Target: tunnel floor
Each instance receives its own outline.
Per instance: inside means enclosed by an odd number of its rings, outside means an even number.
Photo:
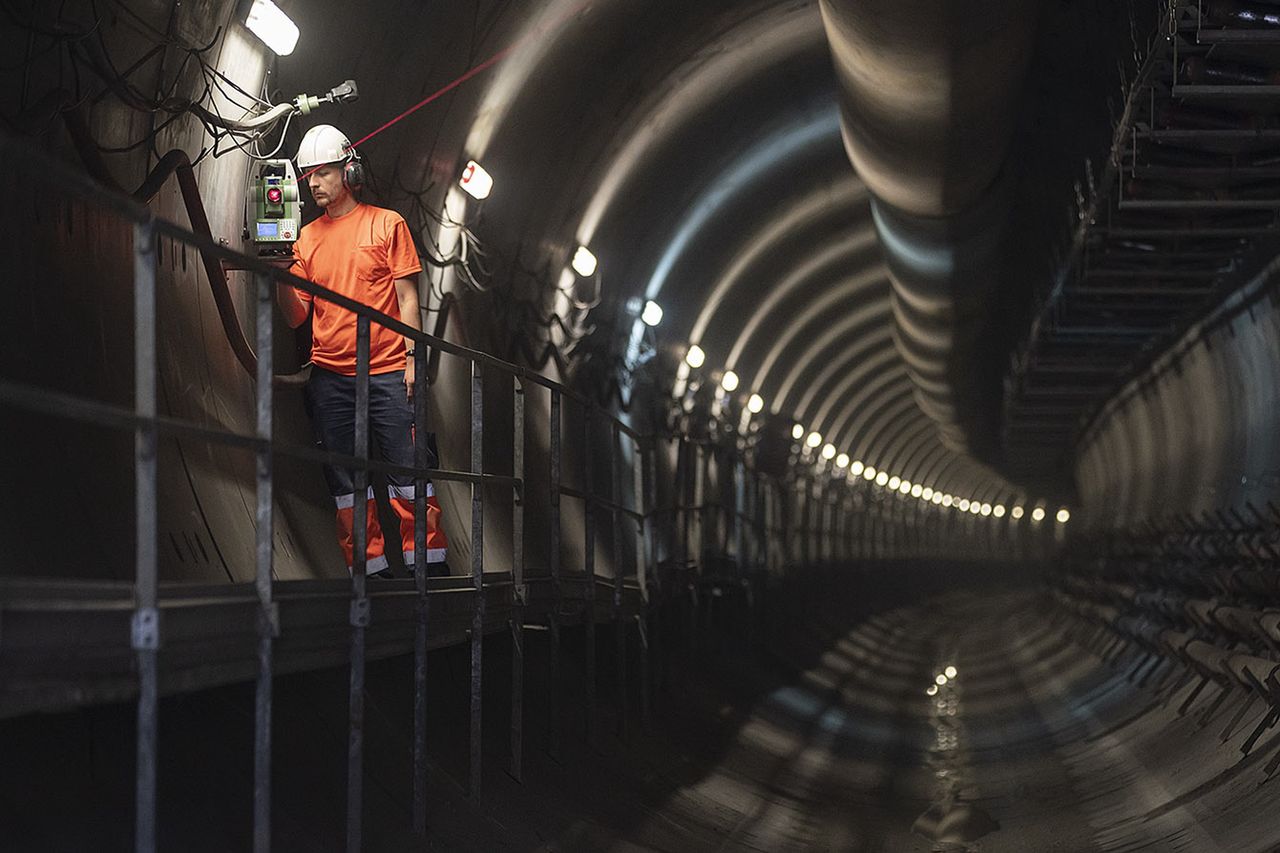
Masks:
[[[1280,746],[1274,729],[1242,760],[1239,742],[1263,715],[1261,706],[1245,713],[1224,745],[1219,734],[1239,708],[1205,690],[1180,714],[1192,688],[1171,671],[1141,684],[1129,659],[1110,664],[1068,637],[1071,624],[1039,590],[999,587],[938,593],[837,623],[828,618],[796,618],[785,603],[775,608],[768,637],[738,618],[708,619],[695,650],[673,645],[661,673],[653,725],[619,738],[611,707],[602,704],[598,744],[589,748],[582,737],[581,636],[566,631],[560,756],[548,755],[544,632],[529,631],[524,779],[518,783],[504,771],[510,657],[503,642],[486,642],[484,797],[480,811],[466,801],[466,648],[445,648],[431,657],[431,838],[425,847],[409,837],[410,663],[402,658],[370,663],[365,828],[367,850],[858,851],[1270,851],[1280,838],[1263,767]],[[4,850],[129,849],[132,708],[122,705],[10,720],[0,726],[0,819],[9,827]],[[161,849],[206,850],[248,848],[253,693],[246,684],[165,699],[161,719]],[[275,810],[276,850],[341,850],[344,821],[345,669],[282,676],[277,680]],[[611,697],[609,643],[600,640],[601,698]]]
[[[633,789],[609,782],[607,802],[581,801],[584,813],[542,849],[608,850],[1075,851],[1275,851],[1279,828],[1261,767],[1280,745],[1280,736],[1266,738],[1243,760],[1238,743],[1265,713],[1261,707],[1250,708],[1225,746],[1218,734],[1238,708],[1232,700],[1215,707],[1213,690],[1205,691],[1180,715],[1193,684],[1158,696],[1156,679],[1142,686],[1131,676],[1133,660],[1108,663],[1064,637],[1064,626],[1040,592],[950,592],[868,617],[837,636],[814,630],[773,651],[767,667],[734,656],[730,647],[710,650],[700,666],[701,684],[673,692],[684,699],[668,720],[669,744],[632,753],[645,769],[632,775]],[[770,669],[781,677],[775,687],[757,680]],[[1178,686],[1177,673],[1166,673],[1165,689]],[[955,676],[937,685],[950,666]]]

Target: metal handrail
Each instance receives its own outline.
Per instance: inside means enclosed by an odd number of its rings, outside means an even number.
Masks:
[[[586,407],[595,409],[597,414],[615,423],[625,434],[638,441],[648,440],[647,436],[604,410],[590,397],[526,367],[510,363],[490,354],[454,343],[430,333],[412,327],[371,307],[287,271],[275,265],[198,235],[178,224],[154,216],[150,209],[128,197],[104,188],[85,175],[51,159],[7,132],[0,132],[0,154],[9,165],[18,168],[28,167],[40,171],[42,181],[106,208],[133,223],[150,225],[156,236],[168,237],[248,272],[268,276],[278,283],[287,284],[352,312],[399,334],[463,359],[495,368],[512,376],[554,391]]]
[[[624,616],[620,598],[629,584],[621,549],[624,518],[636,523],[635,585],[648,601],[644,474],[647,438],[586,396],[531,370],[411,327],[366,305],[156,217],[147,208],[68,169],[7,134],[0,134],[0,152],[11,167],[40,174],[42,187],[52,187],[134,224],[135,407],[131,409],[9,381],[0,381],[0,401],[45,413],[135,432],[137,546],[132,641],[139,669],[135,849],[153,852],[156,842],[156,730],[161,637],[158,574],[158,443],[161,435],[179,435],[251,450],[257,459],[256,566],[254,586],[258,601],[259,662],[255,709],[254,850],[267,851],[270,845],[271,716],[274,640],[280,629],[273,580],[273,456],[278,455],[352,468],[356,494],[365,492],[370,471],[412,476],[416,484],[416,552],[425,558],[425,484],[428,479],[462,482],[471,487],[471,579],[472,583],[470,795],[479,800],[481,773],[481,653],[485,622],[483,526],[484,485],[509,486],[513,505],[511,585],[516,615],[511,621],[514,657],[511,774],[520,778],[522,711],[518,700],[523,670],[522,629],[528,590],[524,577],[523,512],[525,499],[524,398],[526,384],[546,388],[551,396],[552,529],[550,539],[552,662],[558,668],[559,638],[557,615],[562,609],[559,499],[564,494],[585,500],[585,577],[594,578],[594,511],[609,512],[614,528],[614,620],[618,627],[619,661],[625,653],[630,618]],[[257,298],[257,346],[256,431],[250,435],[159,415],[156,350],[157,246],[161,235],[250,273]],[[285,284],[354,313],[357,325],[356,456],[276,443],[272,430],[274,285]],[[367,434],[370,332],[374,323],[416,342],[415,466],[399,466],[364,458]],[[426,466],[427,351],[430,347],[471,364],[471,455],[467,472]],[[371,621],[365,574],[366,501],[355,502],[354,547],[349,623],[351,629],[348,760],[347,850],[361,848],[365,633]],[[483,369],[488,367],[513,377],[513,476],[485,474],[483,447],[484,412]],[[427,587],[425,570],[416,573],[415,702],[413,825],[420,835],[426,830],[425,679]],[[561,484],[561,409],[565,397],[585,408],[584,489]],[[593,493],[590,430],[596,421],[610,429],[610,498]],[[635,511],[622,504],[618,483],[618,445],[623,435],[634,443]],[[588,736],[594,738],[595,660],[591,644],[587,662]],[[592,613],[597,583],[587,583],[584,597]],[[585,621],[589,644],[594,635],[595,616]]]

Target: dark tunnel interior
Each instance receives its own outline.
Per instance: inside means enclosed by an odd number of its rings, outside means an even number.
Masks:
[[[1280,851],[1280,503],[1280,0],[1007,0],[976,6],[929,0],[370,0],[0,0],[3,328],[0,347],[0,851],[496,851]],[[359,160],[356,217],[384,208],[421,271],[397,272],[375,229],[334,251],[360,291],[305,267],[344,227],[323,193],[324,164]],[[323,431],[331,312],[349,328],[355,451],[344,454]],[[413,463],[389,462],[377,394],[389,376]],[[334,156],[305,155],[323,124],[346,135]],[[366,551],[365,516],[385,536],[385,563]],[[296,330],[285,297],[298,291],[313,301]],[[344,556],[334,532],[334,501],[356,544]],[[323,465],[351,472],[342,489],[322,475]]]

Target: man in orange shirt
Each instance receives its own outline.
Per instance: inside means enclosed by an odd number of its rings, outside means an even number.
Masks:
[[[291,272],[367,305],[414,328],[421,328],[416,276],[422,269],[408,226],[398,213],[359,202],[354,193],[363,182],[363,165],[346,136],[328,124],[307,131],[296,158],[316,203],[325,213],[302,228],[294,249],[297,260]],[[277,287],[277,300],[288,323],[295,328],[313,314],[312,373],[306,388],[307,403],[319,444],[333,452],[355,456],[356,314],[287,285]],[[373,322],[370,329],[369,432],[376,445],[375,457],[403,467],[414,465],[413,418],[414,369],[413,342]],[[431,484],[427,485],[427,555],[414,554],[414,484],[412,476],[389,475],[389,502],[399,518],[403,556],[411,571],[426,562],[429,571],[443,569],[448,545],[440,524],[440,509]],[[352,470],[325,466],[325,476],[337,507],[338,537],[350,570],[353,564],[354,487]],[[367,575],[390,577],[372,488],[362,498],[367,501]]]

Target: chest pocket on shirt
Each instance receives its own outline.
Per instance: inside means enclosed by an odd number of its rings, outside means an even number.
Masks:
[[[377,245],[368,245],[355,248],[354,261],[355,271],[357,278],[363,281],[372,283],[387,278],[390,271],[386,259],[386,252],[384,247]]]

